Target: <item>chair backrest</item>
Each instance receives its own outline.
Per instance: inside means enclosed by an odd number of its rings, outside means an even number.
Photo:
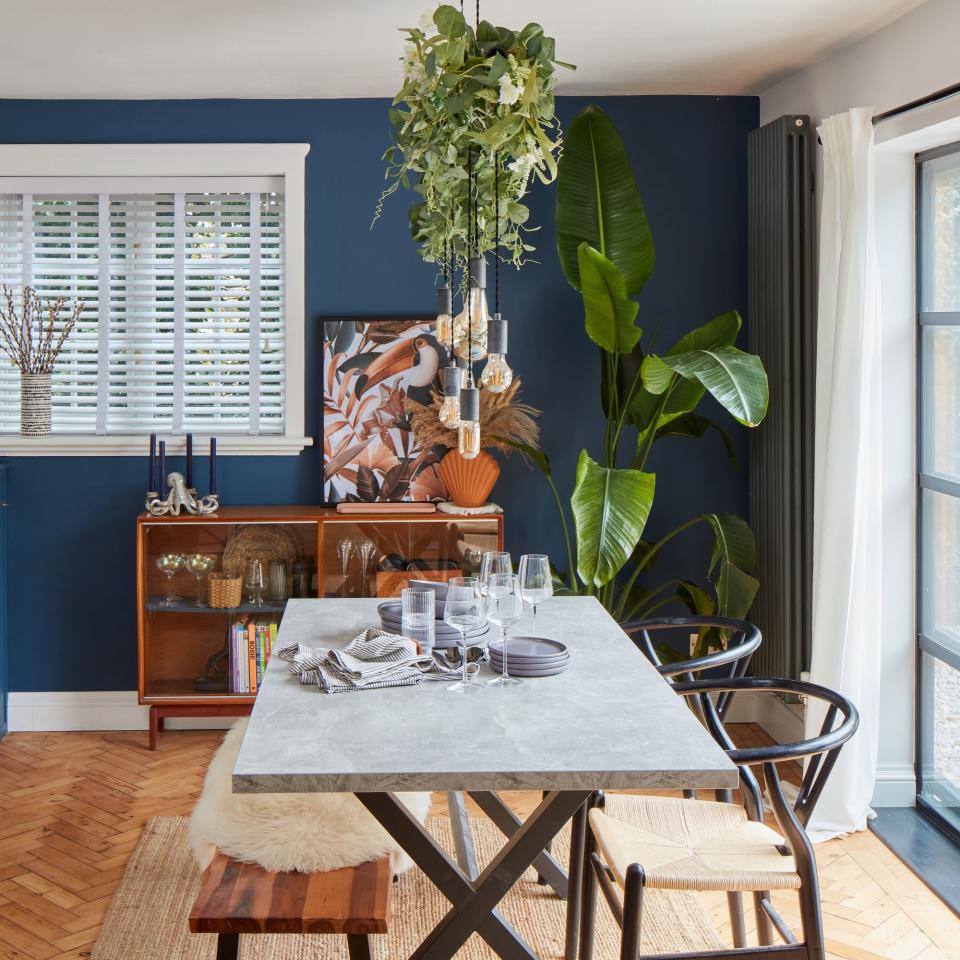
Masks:
[[[705,671],[722,669],[720,676],[734,678],[744,676],[755,651],[759,648],[762,639],[760,630],[749,622],[732,618],[705,616],[700,617],[686,616],[636,620],[622,623],[621,627],[634,641],[663,676],[673,681],[684,680],[691,681]],[[703,656],[664,662],[650,635],[659,631],[698,630],[711,627],[727,633],[726,647]],[[716,706],[721,719],[725,717],[733,696],[732,692],[719,695]]]
[[[695,708],[733,763],[739,767],[745,799],[750,796],[749,806],[756,806],[756,819],[762,818],[762,806],[757,783],[750,769],[751,765],[761,765],[774,813],[782,828],[788,833],[793,832],[785,819],[798,829],[805,828],[843,746],[857,730],[859,718],[855,705],[841,694],[820,685],[791,679],[740,677],[726,680],[696,680],[677,683],[674,688],[678,694],[693,699]],[[738,749],[727,732],[715,701],[724,695],[745,691],[758,692],[766,697],[788,692],[811,701],[820,701],[826,704],[826,713],[818,736],[790,743]],[[784,798],[777,763],[809,758],[796,799],[791,807]]]

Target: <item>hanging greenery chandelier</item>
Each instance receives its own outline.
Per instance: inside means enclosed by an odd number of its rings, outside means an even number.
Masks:
[[[482,20],[477,0],[475,26],[468,25],[461,6],[440,5],[426,24],[404,30],[408,40],[403,61],[404,82],[390,110],[394,141],[384,154],[390,186],[380,195],[375,220],[385,199],[403,185],[420,195],[409,211],[410,230],[424,260],[440,265],[444,284],[438,289],[437,338],[450,352],[443,373],[444,400],[439,416],[444,426],[457,429],[460,454],[470,460],[479,450],[479,396],[473,363],[488,357],[478,385],[495,393],[508,389],[514,375],[506,361],[507,325],[499,313],[499,267],[501,258],[520,268],[534,247],[529,241],[529,209],[523,201],[533,176],[545,184],[555,180],[562,133],[553,108],[557,66],[572,67],[555,59],[555,42],[534,22],[517,32]],[[488,311],[485,254],[494,252],[494,315]],[[454,289],[459,289],[463,309],[453,316]]]

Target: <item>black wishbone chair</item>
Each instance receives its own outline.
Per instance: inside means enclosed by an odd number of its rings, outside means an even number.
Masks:
[[[692,680],[706,671],[725,669],[721,675],[728,677],[739,677],[745,674],[753,654],[760,646],[761,634],[758,628],[747,621],[718,616],[685,616],[635,620],[621,623],[621,628],[629,635],[662,675],[672,681],[682,678]],[[703,656],[676,661],[663,661],[651,637],[652,632],[689,629],[716,628],[728,632],[726,647]],[[731,694],[722,696],[717,704],[721,719],[725,716],[732,698]]]
[[[818,684],[784,679],[734,678],[725,680],[699,680],[676,683],[677,694],[687,697],[739,770],[744,806],[710,801],[594,794],[587,813],[581,895],[580,960],[592,959],[597,888],[601,890],[622,931],[620,960],[636,960],[640,952],[644,897],[663,897],[662,890],[683,898],[688,911],[686,938],[691,949],[667,954],[677,958],[720,958],[758,960],[766,955],[784,960],[823,960],[825,952],[814,851],[804,829],[845,742],[855,733],[859,722],[856,709],[848,699]],[[818,736],[794,743],[737,749],[725,730],[715,702],[719,696],[747,691],[770,696],[787,692],[826,704],[826,716]],[[689,899],[697,891],[753,892],[759,947],[726,947],[718,940],[702,907]],[[799,940],[770,902],[770,890],[797,890],[802,928]],[[785,798],[776,764],[809,758],[797,797],[792,806]],[[762,797],[750,765],[760,765],[771,807],[782,837],[763,823]],[[774,929],[784,943],[773,945]]]
[[[645,654],[661,675],[675,685],[683,680],[692,681],[706,671],[717,671],[721,677],[736,678],[744,675],[754,654],[761,644],[761,631],[754,625],[744,620],[713,616],[683,616],[645,619],[624,622],[619,625]],[[682,630],[687,633],[702,628],[718,628],[726,633],[726,647],[702,656],[676,661],[663,661],[650,634]],[[734,942],[740,947],[746,943],[745,921],[741,893],[732,890],[727,897]],[[567,960],[573,953],[576,934],[576,919],[579,915],[579,890],[570,887],[571,910],[567,933]],[[733,691],[716,697],[715,706],[721,720],[726,716],[733,698]],[[715,800],[731,803],[733,798],[731,790],[716,790]],[[655,803],[657,799],[635,796],[629,801],[634,804]],[[696,799],[696,790],[683,790],[684,798]],[[705,724],[705,719],[694,702],[693,709]],[[755,795],[759,799],[759,790],[754,781]],[[575,867],[571,857],[571,871]]]

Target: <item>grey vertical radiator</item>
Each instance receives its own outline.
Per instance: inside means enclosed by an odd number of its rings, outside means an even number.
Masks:
[[[749,293],[747,327],[750,350],[762,358],[770,380],[769,414],[759,428],[750,431],[749,467],[750,521],[757,538],[759,592],[750,617],[762,631],[763,642],[752,663],[754,674],[796,678],[809,667],[811,632],[814,382],[815,368],[814,234],[814,133],[807,116],[785,116],[763,126],[748,135],[748,249]]]

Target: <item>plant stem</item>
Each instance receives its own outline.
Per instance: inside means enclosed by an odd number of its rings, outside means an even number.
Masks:
[[[575,568],[571,541],[565,512],[555,484],[550,474],[546,473],[544,475],[550,487],[560,516],[568,564],[568,585],[573,592],[577,592]]]
[[[669,386],[664,392],[662,399],[655,412],[654,418],[651,423],[650,432],[642,448],[635,457],[633,465],[639,470],[643,471],[655,440],[659,424],[659,420],[665,409],[677,381],[677,375],[673,374]]]
[[[672,530],[651,546],[643,556],[639,558],[631,575],[624,586],[620,601],[615,612],[616,620],[621,620],[626,606],[626,599],[635,583],[641,571],[648,561],[668,542],[685,530],[695,525],[703,520],[703,516],[698,515]]]
[[[620,434],[631,402],[636,391],[636,388],[641,378],[641,372],[639,368],[628,392],[627,396],[621,409],[617,424],[614,440],[614,448],[617,449]]]

